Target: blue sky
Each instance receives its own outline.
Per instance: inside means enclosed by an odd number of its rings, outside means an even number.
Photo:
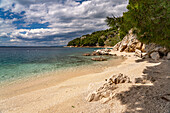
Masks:
[[[107,29],[108,27],[105,22],[105,18],[113,14],[117,16],[121,16],[124,12],[128,10],[126,8],[128,0],[0,0],[0,46],[58,46],[65,45],[71,40],[82,35],[94,32],[95,31]]]

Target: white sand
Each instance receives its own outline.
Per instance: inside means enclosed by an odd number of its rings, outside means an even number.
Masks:
[[[131,78],[132,84],[124,84],[119,85],[119,88],[115,91],[119,92],[124,91],[128,91],[131,86],[136,84],[134,83],[135,79],[135,78],[142,77],[143,73],[143,70],[146,69],[146,66],[153,66],[160,65],[160,63],[150,63],[146,61],[145,61],[138,63],[134,61],[138,59],[140,59],[133,56],[134,53],[122,53],[116,52],[117,55],[121,55],[124,54],[131,55],[131,57],[126,57],[128,58],[124,62],[117,66],[110,67],[99,73],[87,74],[86,75],[73,77],[62,82],[57,83],[52,85],[50,85],[47,87],[36,88],[36,89],[32,88],[32,90],[25,91],[21,91],[26,89],[22,88],[18,89],[23,93],[19,93],[15,90],[12,90],[17,92],[16,96],[14,91],[13,93],[12,91],[13,95],[8,95],[6,96],[4,95],[11,91],[6,91],[6,93],[0,92],[0,96],[2,93],[4,94],[0,100],[0,113],[110,113],[120,113],[126,110],[127,108],[126,104],[122,105],[120,101],[121,100],[116,99],[108,104],[101,104],[99,101],[95,102],[87,102],[85,98],[87,97],[88,93],[94,90],[103,84],[104,80],[114,74],[122,73],[127,75]],[[45,83],[50,82],[50,78],[49,80]],[[1,88],[0,91],[4,91]],[[148,85],[153,85],[151,84],[145,84]],[[24,88],[28,88],[30,87],[26,87]]]

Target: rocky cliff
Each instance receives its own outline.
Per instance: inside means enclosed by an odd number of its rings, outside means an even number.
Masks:
[[[134,33],[133,35],[133,30],[130,30],[128,34],[123,38],[123,40],[116,44],[113,48],[113,50],[123,52],[123,51],[128,52],[135,52],[136,50],[137,49],[143,52],[147,51],[145,49],[145,44],[142,43],[138,40],[136,35]]]
[[[131,29],[128,34],[124,37],[122,41],[118,42],[113,48],[114,51],[127,52],[135,52],[135,55],[142,58],[151,58],[155,60],[164,59],[168,59],[169,61],[170,57],[170,49],[157,45],[153,43],[147,44],[147,45],[143,43],[138,40],[136,35],[134,33],[133,35],[133,30]]]

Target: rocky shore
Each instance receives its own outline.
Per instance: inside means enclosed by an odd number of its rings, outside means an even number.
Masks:
[[[170,68],[170,50],[165,47],[160,46],[152,43],[146,45],[137,40],[135,35],[134,35],[131,30],[128,35],[120,42],[115,45],[112,50],[102,49],[104,50],[97,50],[95,55],[109,55],[113,54],[116,56],[122,56],[127,58],[132,56],[139,59],[135,62],[141,61],[140,62],[146,61],[151,62],[155,62],[160,63],[160,67],[159,65],[154,68],[154,70],[149,70],[149,71],[148,75],[141,75],[144,77],[138,77],[136,76],[135,80],[131,81],[130,78],[133,75],[125,75],[121,73],[117,74],[105,79],[105,82],[95,90],[89,93],[86,99],[89,102],[94,102],[98,101],[103,104],[107,104],[112,105],[112,102],[115,103],[117,97],[118,98],[124,102],[121,103],[125,103],[130,102],[131,107],[133,107],[133,111],[132,109],[128,110],[128,112],[134,112],[157,113],[169,113],[170,111],[170,89],[169,91],[170,85],[170,71],[167,69]],[[121,92],[120,94],[119,90],[123,87],[127,86],[125,85],[133,86],[132,91]],[[134,103],[131,103],[131,101],[129,101],[129,97],[133,97],[133,95],[142,99],[140,100],[134,100],[132,99]],[[107,109],[103,111],[110,113],[114,113],[115,110],[111,108]],[[134,107],[136,102],[140,103],[140,106],[138,110],[137,106],[135,107]],[[86,55],[88,56],[94,56],[93,53],[91,54]],[[123,109],[122,111],[116,110],[116,111],[120,111],[117,113],[123,113]],[[130,92],[134,92],[132,93],[134,94],[129,96]],[[157,93],[158,88],[162,89],[158,92]],[[143,74],[147,73],[144,69]],[[148,101],[149,104],[149,100],[151,105],[150,105],[146,103]],[[153,89],[152,90],[148,87],[153,87]],[[167,85],[166,87],[162,87],[163,85]],[[157,104],[157,107],[153,106]],[[116,54],[118,51],[119,55]],[[130,53],[132,55],[127,55]],[[166,69],[161,69],[164,67]],[[155,95],[156,97],[158,99],[155,99]],[[158,82],[162,81],[162,83]],[[121,84],[121,88],[120,85],[119,84]],[[138,70],[133,70],[136,71]]]
[[[0,112],[5,113],[72,113],[170,113],[170,71],[170,62],[169,58],[170,54],[168,49],[154,44],[147,45],[143,44],[136,40],[134,35],[130,32],[130,34],[125,37],[122,42],[119,42],[112,50],[106,49],[98,50],[92,53],[87,54],[84,56],[97,56],[101,57],[106,55],[112,56],[116,56],[120,57],[125,58],[123,62],[115,64],[117,62],[113,62],[111,67],[106,67],[101,71],[97,70],[95,73],[91,73],[81,72],[83,69],[76,72],[72,69],[68,74],[66,77],[66,73],[62,73],[60,80],[56,79],[57,75],[56,73],[50,76],[44,76],[44,78],[32,79],[31,81],[23,82],[19,84],[10,85],[6,87],[0,87]],[[104,63],[110,63],[113,61],[101,62]],[[96,69],[93,67],[89,67],[93,70]],[[67,78],[63,80],[63,75]],[[52,81],[53,85],[49,85]]]

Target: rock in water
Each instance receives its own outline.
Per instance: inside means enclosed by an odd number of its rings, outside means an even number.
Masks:
[[[105,58],[99,57],[95,57],[97,58],[93,58],[90,60],[97,61],[107,61],[107,59]]]
[[[160,56],[158,52],[154,52],[150,54],[150,57],[155,60],[159,60],[160,58]]]
[[[91,54],[90,53],[87,53],[83,54],[83,56],[91,56]]]

